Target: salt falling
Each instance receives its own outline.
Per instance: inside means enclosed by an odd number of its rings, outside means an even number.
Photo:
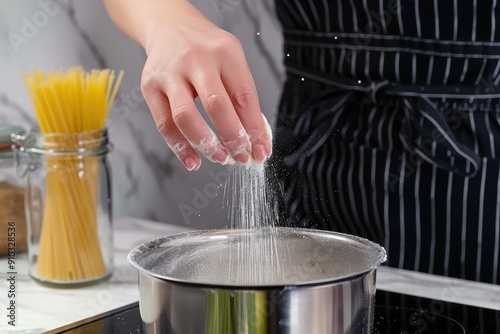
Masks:
[[[248,167],[235,164],[228,167],[229,177],[224,194],[229,211],[229,219],[232,229],[244,229],[249,232],[242,241],[235,245],[236,252],[230,255],[228,273],[229,283],[240,285],[256,285],[275,284],[283,280],[283,275],[278,252],[276,246],[277,241],[276,229],[279,217],[276,195],[277,181],[269,177],[263,164],[254,164]]]

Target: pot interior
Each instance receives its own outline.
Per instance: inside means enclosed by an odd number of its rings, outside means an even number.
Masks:
[[[138,246],[128,255],[129,262],[142,272],[165,280],[213,286],[263,287],[276,286],[292,286],[328,283],[362,274],[375,268],[386,260],[385,250],[379,245],[362,238],[344,234],[317,230],[285,228],[280,227],[251,230],[205,230],[178,234],[157,239]]]

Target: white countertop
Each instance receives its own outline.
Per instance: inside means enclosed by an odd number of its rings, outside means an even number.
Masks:
[[[119,218],[114,223],[115,257],[115,270],[113,276],[107,282],[88,287],[56,289],[43,286],[33,281],[27,273],[26,253],[18,254],[16,258],[17,271],[16,302],[16,327],[8,325],[6,305],[7,290],[6,272],[8,271],[6,257],[0,258],[0,271],[3,275],[0,284],[0,333],[39,333],[67,325],[72,323],[138,301],[137,273],[126,261],[127,253],[138,244],[162,236],[187,231],[184,227],[147,221],[131,218]],[[384,267],[380,267],[377,272],[377,289],[419,296],[434,299],[500,310],[500,286],[454,279]]]

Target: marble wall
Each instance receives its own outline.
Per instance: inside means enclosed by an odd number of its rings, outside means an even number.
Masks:
[[[36,66],[43,69],[66,68],[77,65],[88,69],[105,67],[125,71],[125,77],[118,97],[109,119],[110,133],[115,148],[109,157],[113,172],[113,185],[115,214],[155,220],[198,228],[222,227],[228,224],[227,215],[222,209],[222,190],[214,197],[215,180],[225,168],[205,161],[198,172],[187,172],[170,151],[157,131],[140,91],[140,77],[146,57],[143,51],[116,28],[109,19],[101,0],[1,0],[0,5],[0,122],[19,124],[29,129],[36,121],[19,72]],[[273,11],[272,0],[197,0],[192,0],[204,14],[223,28],[230,31],[241,39],[259,92],[263,110],[272,123],[283,78],[281,59],[281,32]]]

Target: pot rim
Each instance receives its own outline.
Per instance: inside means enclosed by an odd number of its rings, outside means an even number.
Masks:
[[[160,275],[152,272],[140,266],[135,260],[136,257],[143,254],[154,250],[171,241],[179,239],[212,234],[217,237],[218,233],[229,234],[243,233],[250,229],[209,229],[184,232],[153,239],[137,246],[129,252],[126,260],[142,274],[167,282],[189,286],[220,289],[255,290],[264,290],[268,289],[318,286],[336,284],[348,281],[354,280],[371,272],[376,271],[377,267],[387,260],[387,256],[384,247],[365,238],[343,233],[314,229],[283,227],[275,227],[272,229],[286,230],[293,232],[299,231],[302,233],[341,238],[346,238],[353,240],[369,247],[377,252],[376,260],[365,270],[351,274],[332,278],[313,280],[291,284],[261,284],[249,285],[221,284],[207,283],[182,279]]]
[[[302,288],[309,288],[322,287],[341,284],[347,282],[352,282],[373,272],[376,272],[377,268],[373,268],[362,272],[351,275],[333,279],[312,281],[308,281],[304,283],[274,285],[270,284],[264,285],[245,285],[223,284],[219,284],[195,282],[189,282],[185,280],[164,277],[153,273],[147,272],[144,270],[140,270],[140,274],[144,276],[148,279],[155,279],[166,283],[195,288],[215,290],[248,291],[286,290]]]

